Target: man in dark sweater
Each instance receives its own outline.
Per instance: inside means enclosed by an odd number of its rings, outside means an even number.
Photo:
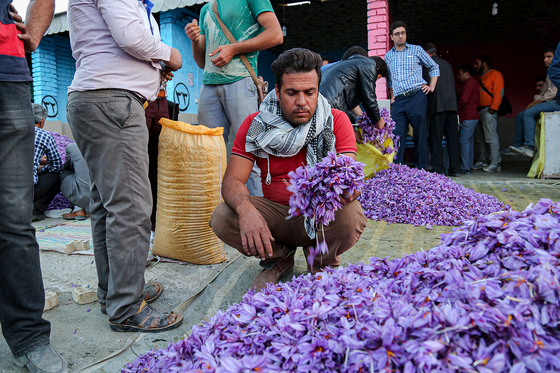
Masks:
[[[428,94],[429,141],[432,170],[440,174],[445,174],[445,169],[442,142],[445,133],[449,159],[449,169],[448,176],[459,176],[460,172],[460,155],[459,136],[457,114],[457,105],[455,89],[455,79],[453,69],[449,63],[436,54],[437,50],[434,44],[429,43],[424,46],[425,50],[439,66],[440,74],[439,80],[434,92]]]

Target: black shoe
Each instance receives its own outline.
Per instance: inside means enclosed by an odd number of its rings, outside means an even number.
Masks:
[[[33,215],[32,220],[33,222],[45,220],[44,219],[47,217],[37,209],[35,207],[33,210]]]
[[[66,362],[49,344],[39,346],[26,354],[14,358],[14,363],[20,367],[27,367],[31,373],[67,373],[68,371]]]

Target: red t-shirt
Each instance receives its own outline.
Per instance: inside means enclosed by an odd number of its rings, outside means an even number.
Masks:
[[[303,147],[297,155],[286,158],[269,155],[271,180],[271,184],[267,185],[265,182],[269,167],[268,163],[266,158],[258,158],[253,154],[245,151],[246,136],[251,123],[258,113],[258,112],[248,116],[241,125],[237,133],[232,150],[232,154],[244,157],[256,162],[261,171],[261,178],[264,197],[270,200],[284,205],[288,205],[291,194],[286,188],[289,182],[288,173],[298,168],[299,166],[306,165],[306,155],[307,147]],[[331,109],[333,114],[334,134],[336,139],[335,144],[336,153],[356,153],[357,150],[353,127],[347,115],[343,112],[335,109]]]

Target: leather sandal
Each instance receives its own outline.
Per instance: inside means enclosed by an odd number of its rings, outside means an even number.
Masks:
[[[109,322],[111,330],[119,332],[134,332],[155,333],[170,330],[176,328],[182,324],[184,315],[176,314],[176,319],[173,323],[169,324],[167,319],[173,312],[161,312],[157,310],[143,301],[138,312],[134,315],[128,318],[119,324]],[[155,327],[151,327],[152,323],[157,320]]]
[[[158,282],[149,282],[144,285],[145,299],[146,303],[151,303],[155,301],[163,292],[163,285]],[[106,304],[100,302],[100,307],[101,313],[107,315]]]

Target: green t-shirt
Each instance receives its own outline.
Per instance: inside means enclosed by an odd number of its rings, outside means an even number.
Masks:
[[[207,84],[229,84],[251,75],[237,55],[225,67],[217,67],[213,65],[208,55],[220,45],[230,44],[220,27],[212,10],[213,0],[202,8],[199,21],[200,33],[206,36],[206,51],[205,64],[202,83]],[[264,12],[274,12],[270,0],[218,0],[218,11],[221,19],[233,35],[237,41],[242,41],[250,39],[256,36],[264,30],[257,21],[257,16]],[[246,55],[256,73],[257,67],[258,52],[253,52]]]

